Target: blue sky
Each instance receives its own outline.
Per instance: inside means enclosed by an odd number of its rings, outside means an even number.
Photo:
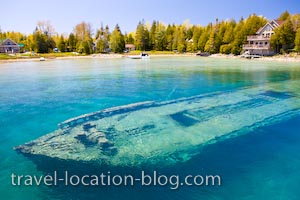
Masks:
[[[123,1],[111,0],[84,0],[80,1],[62,0],[53,0],[45,1],[37,0],[5,1],[1,0],[0,25],[2,31],[18,31],[24,33],[31,33],[35,28],[37,21],[50,20],[57,33],[70,33],[75,25],[83,21],[90,22],[95,30],[99,28],[101,23],[110,25],[111,30],[118,22],[123,32],[129,32],[134,31],[138,22],[143,19],[150,22],[154,20],[159,20],[165,23],[173,23],[180,24],[189,18],[190,24],[196,24],[205,25],[210,22],[214,22],[216,18],[223,19],[234,19],[239,20],[243,15],[244,19],[254,12],[258,15],[263,15],[269,19],[276,18],[287,9],[291,14],[300,13],[300,0],[250,0],[246,1],[238,0],[147,0],[127,0]]]

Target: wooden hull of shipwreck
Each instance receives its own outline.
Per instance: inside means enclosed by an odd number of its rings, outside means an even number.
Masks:
[[[167,165],[188,160],[194,155],[198,153],[200,147],[233,137],[252,132],[259,127],[266,126],[300,115],[300,84],[296,81],[285,81],[276,83],[268,83],[261,86],[244,88],[234,91],[219,92],[162,102],[144,102],[111,108],[73,118],[59,124],[59,129],[23,145],[15,147],[16,151],[30,157],[46,157],[63,161],[71,161],[101,164],[111,166],[139,166],[145,164],[157,165],[162,163]]]

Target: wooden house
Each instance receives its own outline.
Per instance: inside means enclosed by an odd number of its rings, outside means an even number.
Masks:
[[[130,51],[134,51],[135,49],[135,45],[133,44],[125,44],[125,51],[130,52]]]
[[[20,47],[17,43],[12,40],[8,38],[6,39],[1,43],[0,44],[0,53],[19,53],[20,51]]]
[[[266,56],[275,54],[275,51],[271,48],[270,44],[270,40],[272,35],[275,34],[274,30],[280,26],[283,22],[284,21],[276,20],[272,20],[258,30],[255,35],[247,36],[247,40],[248,44],[244,44],[243,47],[243,51],[246,52],[251,55],[257,55]]]

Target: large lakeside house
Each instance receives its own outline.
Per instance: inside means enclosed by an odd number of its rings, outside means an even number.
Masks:
[[[251,55],[257,55],[266,56],[275,54],[275,51],[271,48],[270,41],[271,37],[274,33],[274,30],[280,26],[283,22],[284,21],[278,20],[272,20],[258,30],[255,35],[247,36],[247,40],[248,44],[244,44],[243,47],[243,51],[246,52]]]
[[[17,43],[12,40],[8,38],[6,39],[1,43],[0,44],[0,53],[19,53],[20,51],[20,47]]]

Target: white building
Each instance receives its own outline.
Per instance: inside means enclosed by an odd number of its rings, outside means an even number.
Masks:
[[[263,56],[268,55],[272,55],[276,52],[271,48],[270,43],[270,39],[273,34],[274,34],[274,30],[280,26],[283,22],[284,21],[278,20],[272,20],[262,27],[256,32],[256,35],[247,36],[247,38],[248,44],[243,45],[243,49],[245,53],[247,50],[249,54],[254,55],[261,55]]]

